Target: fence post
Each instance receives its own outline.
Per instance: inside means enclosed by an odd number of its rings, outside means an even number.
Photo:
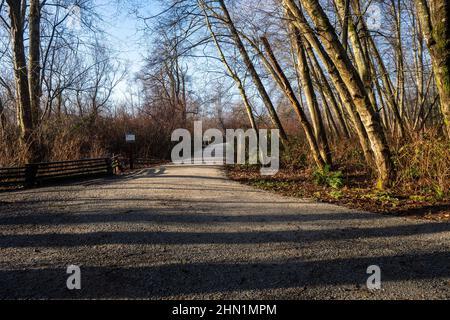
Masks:
[[[113,158],[106,158],[105,161],[106,159],[107,169],[107,174],[110,175],[114,175],[114,170],[113,166],[114,160]]]
[[[34,186],[36,183],[36,177],[38,169],[38,164],[26,164],[25,169],[25,185],[28,187]]]

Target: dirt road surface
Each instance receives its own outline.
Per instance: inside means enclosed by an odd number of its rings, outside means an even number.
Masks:
[[[408,219],[354,211],[332,205],[285,197],[254,189],[228,180],[219,166],[181,166],[169,165],[141,171],[129,176],[94,180],[0,194],[0,298],[41,299],[53,298],[190,299],[450,299],[450,224]],[[381,269],[381,290],[369,291],[366,286],[367,268],[373,264]],[[81,270],[81,290],[67,290],[67,265],[78,265]]]

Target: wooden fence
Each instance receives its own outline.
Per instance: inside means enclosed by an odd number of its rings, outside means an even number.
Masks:
[[[108,158],[102,158],[98,159],[90,159],[70,161],[43,163],[29,164],[24,167],[12,168],[0,168],[0,186],[4,187],[21,185],[28,186],[32,186],[47,182],[65,179],[72,179],[86,177],[109,175],[113,175],[113,166],[112,159]]]
[[[0,187],[8,187],[23,186],[30,187],[48,182],[67,179],[113,175],[129,168],[130,164],[127,158],[119,156],[115,156],[111,158],[88,159],[71,161],[54,162],[30,164],[23,167],[7,168],[0,168]],[[134,168],[150,166],[160,161],[160,160],[149,158],[138,158],[134,160]]]
[[[26,182],[26,168],[24,167],[20,167],[18,168],[0,168],[0,187],[11,186],[20,185],[24,185]]]

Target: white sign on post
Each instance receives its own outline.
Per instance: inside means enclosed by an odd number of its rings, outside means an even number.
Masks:
[[[126,134],[126,142],[129,143],[134,143],[136,140],[135,135],[133,134]]]

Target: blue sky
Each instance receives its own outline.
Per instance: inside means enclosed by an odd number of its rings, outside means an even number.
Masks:
[[[97,12],[101,14],[103,21],[102,29],[106,31],[110,45],[117,55],[128,67],[128,78],[119,85],[115,91],[114,98],[119,99],[123,99],[129,85],[128,80],[132,80],[134,74],[140,70],[143,65],[143,59],[148,49],[144,41],[142,29],[143,25],[132,11],[135,8],[129,4],[124,4],[125,1],[109,0],[94,0]],[[145,4],[142,9],[142,13],[150,14],[159,13],[158,5],[157,1],[140,1]]]

